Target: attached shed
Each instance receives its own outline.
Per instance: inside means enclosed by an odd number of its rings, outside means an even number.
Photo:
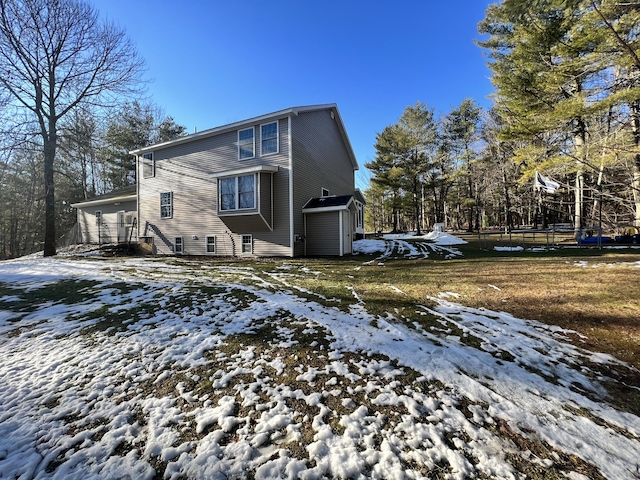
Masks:
[[[101,195],[82,202],[71,204],[77,211],[78,242],[92,244],[117,243],[132,240],[137,240],[136,231],[137,205],[136,185]]]
[[[305,227],[305,240],[306,256],[342,256],[352,253],[352,243],[354,239],[357,211],[353,195],[345,195],[343,196],[332,196],[313,198],[308,201],[303,208]]]

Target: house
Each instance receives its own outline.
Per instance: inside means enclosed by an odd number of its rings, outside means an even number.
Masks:
[[[124,242],[137,239],[136,219],[137,215],[137,203],[136,186],[134,185],[84,201],[71,204],[71,206],[77,209],[77,235],[78,243],[93,243],[98,244]]]
[[[137,158],[137,228],[138,240],[149,245],[155,254],[213,255],[298,256],[343,255],[351,253],[353,239],[364,234],[364,197],[355,187],[355,175],[358,165],[336,104],[290,108],[229,124],[132,151]]]

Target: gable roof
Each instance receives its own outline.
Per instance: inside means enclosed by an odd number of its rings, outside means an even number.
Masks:
[[[341,136],[346,148],[354,170],[358,170],[359,166],[348,137],[340,114],[337,105],[334,103],[317,105],[293,107],[263,115],[232,123],[216,127],[168,141],[159,143],[128,152],[133,155],[142,155],[153,151],[202,139],[221,134],[231,130],[235,130],[246,126],[286,117],[292,115],[296,116],[300,113],[310,112],[322,110],[331,110],[334,114]]]
[[[71,204],[71,207],[78,208],[89,207],[128,201],[137,200],[137,188],[135,184],[121,189],[115,190],[105,194],[97,196],[87,200]]]

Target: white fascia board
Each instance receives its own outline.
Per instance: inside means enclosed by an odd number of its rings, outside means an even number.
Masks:
[[[338,126],[344,143],[347,149],[347,152],[351,161],[352,165],[354,171],[359,170],[359,166],[345,127],[340,113],[335,103],[332,107],[336,114]]]
[[[259,166],[248,167],[237,169],[220,172],[213,173],[208,176],[211,178],[216,178],[236,176],[245,174],[265,172],[266,173],[274,173],[278,171],[278,166],[266,165],[257,165]]]
[[[295,257],[295,247],[294,224],[293,187],[293,156],[292,123],[292,115],[297,115],[297,113],[293,112],[287,118],[288,126],[287,124],[288,132],[287,131],[288,139],[288,145],[289,149],[288,154],[289,184],[288,188],[289,200],[289,225],[290,257]]]
[[[114,197],[106,199],[102,199],[91,201],[92,200],[70,204],[71,207],[76,208],[81,208],[97,206],[133,201],[137,200],[137,195],[133,194],[134,195],[130,195],[119,197]]]
[[[328,207],[308,208],[304,208],[302,209],[302,213],[307,213],[305,214],[314,213],[331,212],[336,211],[340,211],[349,210],[349,206],[351,202],[349,204],[345,205],[336,206]]]

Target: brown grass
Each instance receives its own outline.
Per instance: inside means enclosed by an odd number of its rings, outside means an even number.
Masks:
[[[378,307],[382,313],[392,307],[400,310],[427,302],[427,297],[434,297],[442,292],[451,291],[462,295],[457,301],[467,306],[508,312],[519,318],[535,320],[579,332],[574,339],[577,344],[587,349],[610,354],[640,369],[640,297],[637,292],[640,276],[640,250],[622,251],[575,250],[530,254],[486,255],[481,257],[472,245],[461,259],[387,260],[382,267],[375,262],[365,266],[366,257],[353,257],[351,261],[331,262],[320,260],[303,260],[306,266],[323,272],[317,277],[301,277],[294,282],[331,298],[343,299],[343,303],[351,303],[355,300],[347,287],[352,286],[373,314]],[[404,294],[395,291],[391,286],[401,289]]]

